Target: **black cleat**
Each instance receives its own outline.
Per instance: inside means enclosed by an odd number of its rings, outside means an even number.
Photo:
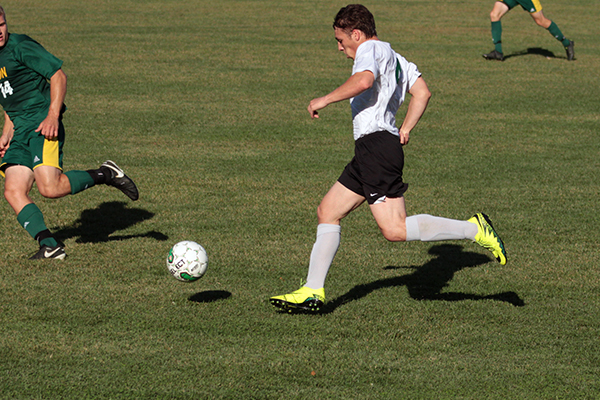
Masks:
[[[46,245],[42,245],[36,254],[31,257],[30,256],[30,260],[41,259],[66,259],[66,254],[63,246],[57,245],[59,246],[51,247]]]
[[[485,59],[490,60],[494,60],[503,61],[504,59],[503,53],[493,50],[493,51],[487,54],[484,54],[482,55]]]
[[[111,160],[108,160],[102,164],[101,168],[104,167],[110,170],[110,176],[107,176],[105,184],[115,187],[123,192],[127,196],[134,201],[138,200],[139,196],[138,190],[135,184],[128,176],[124,174],[124,171],[120,168]]]
[[[567,58],[567,60],[571,61],[574,60],[574,41],[570,40],[570,44],[569,45],[565,47]]]

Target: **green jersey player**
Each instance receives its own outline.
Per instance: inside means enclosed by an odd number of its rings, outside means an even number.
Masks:
[[[395,52],[388,43],[378,40],[373,16],[363,5],[354,4],[341,9],[335,18],[333,26],[339,50],[354,62],[351,78],[326,96],[313,99],[307,107],[311,118],[319,118],[318,111],[335,102],[350,100],[353,119],[355,150],[354,157],[322,200],[317,211],[318,222],[316,239],[311,253],[306,284],[292,293],[271,297],[270,302],[274,307],[291,312],[295,310],[317,312],[325,301],[324,281],[340,243],[341,233],[340,220],[366,201],[383,236],[390,241],[410,241],[473,240],[490,251],[502,265],[507,261],[503,243],[494,230],[488,217],[480,212],[466,221],[443,218],[424,214],[407,217],[403,195],[409,186],[401,180],[404,163],[403,145],[408,144],[411,131],[417,124],[426,109],[431,94],[417,67]],[[400,127],[396,127],[395,116],[407,93],[411,95],[407,113]]]
[[[39,250],[31,259],[54,258],[63,260],[66,256],[63,245],[56,240],[46,226],[42,213],[29,196],[35,182],[42,197],[58,198],[77,193],[98,184],[115,186],[133,200],[138,200],[138,191],[132,180],[112,161],[106,161],[98,170],[62,172],[63,146],[65,133],[61,118],[66,109],[64,102],[68,80],[62,69],[62,61],[48,52],[38,43],[26,35],[12,34],[8,32],[4,9],[0,5],[0,103],[4,110],[4,124],[0,141],[0,174],[5,177],[4,196],[16,214],[18,222],[39,243]]]
[[[495,47],[493,51],[482,56],[489,60],[493,60],[504,61],[504,56],[502,46],[502,31],[501,18],[509,11],[518,5],[524,10],[530,13],[531,16],[537,25],[548,30],[550,34],[562,43],[566,51],[566,56],[569,61],[574,60],[574,41],[567,39],[562,33],[558,26],[552,21],[544,16],[541,4],[539,0],[497,0],[490,14],[492,39]]]

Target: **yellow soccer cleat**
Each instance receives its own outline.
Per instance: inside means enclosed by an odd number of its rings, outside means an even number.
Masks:
[[[467,221],[478,225],[478,232],[475,238],[475,242],[490,251],[501,265],[505,265],[507,261],[507,257],[503,242],[494,229],[491,221],[487,215],[482,213],[477,213]]]
[[[291,313],[295,310],[299,311],[318,312],[325,302],[325,295],[324,288],[318,289],[314,289],[304,286],[299,289],[289,294],[280,295],[272,297],[270,299],[271,304],[275,307]]]

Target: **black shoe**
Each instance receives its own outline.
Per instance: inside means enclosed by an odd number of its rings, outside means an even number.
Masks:
[[[41,259],[62,259],[66,258],[66,254],[63,246],[57,245],[59,246],[51,247],[46,245],[42,245],[36,254],[31,257],[30,256],[30,260]]]
[[[487,54],[483,54],[483,57],[488,60],[496,60],[503,61],[504,59],[503,53],[493,50],[493,51]]]
[[[574,41],[570,40],[570,44],[569,45],[565,47],[567,58],[567,60],[571,61],[574,60]]]
[[[120,168],[112,161],[108,160],[102,164],[101,168],[104,167],[108,168],[111,172],[109,177],[106,178],[106,184],[115,187],[120,190],[132,200],[135,201],[139,198],[139,193],[137,188],[135,184],[128,176],[124,174],[124,171]]]

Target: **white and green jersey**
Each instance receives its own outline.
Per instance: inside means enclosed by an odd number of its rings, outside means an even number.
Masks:
[[[373,86],[350,100],[353,120],[354,139],[357,140],[366,135],[380,131],[387,131],[398,136],[399,132],[396,126],[395,116],[400,106],[404,101],[407,92],[421,75],[416,65],[409,62],[403,57],[392,49],[389,43],[376,40],[368,40],[360,45],[356,52],[352,74],[371,70],[375,79]]]

